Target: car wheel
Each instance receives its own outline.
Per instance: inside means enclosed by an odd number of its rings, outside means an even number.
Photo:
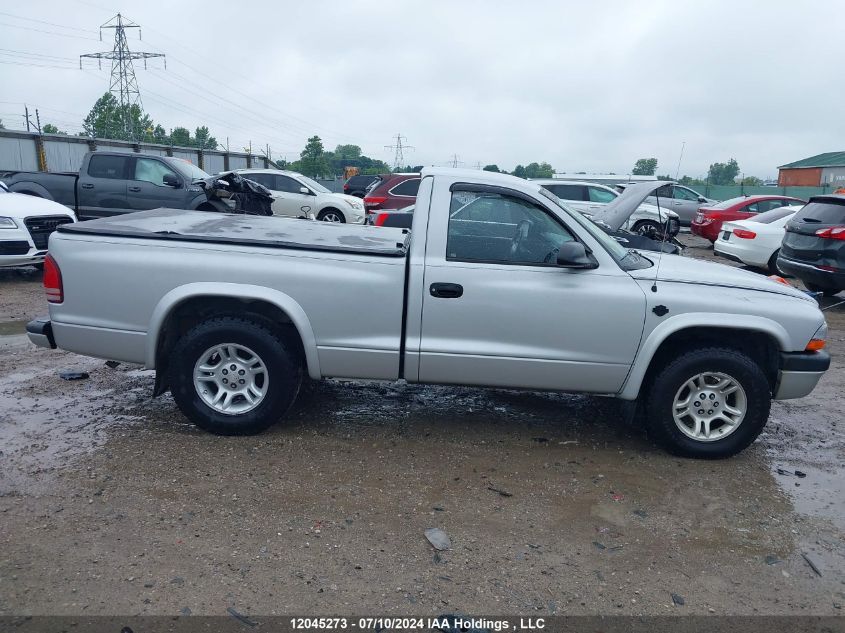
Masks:
[[[648,220],[643,220],[636,223],[632,228],[632,232],[644,236],[649,237],[653,235],[660,236],[663,232],[660,225],[656,222]]]
[[[650,437],[673,453],[687,457],[710,459],[725,458],[739,453],[754,441],[767,423],[771,402],[770,384],[761,368],[744,353],[729,348],[709,347],[695,349],[679,356],[665,366],[655,377],[647,394],[646,409],[646,424]]]
[[[780,249],[777,249],[772,255],[769,260],[767,265],[770,273],[776,275],[782,276],[784,277],[788,275],[779,269],[777,265],[777,260],[779,253]]]
[[[329,222],[340,223],[345,223],[345,218],[343,214],[338,210],[333,208],[328,208],[321,211],[317,216],[317,220]]]
[[[174,399],[182,412],[201,429],[220,435],[251,435],[266,430],[284,415],[295,399],[302,379],[302,367],[292,346],[273,331],[252,320],[232,317],[220,317],[203,322],[191,329],[177,344],[172,354],[169,372],[169,382]]]

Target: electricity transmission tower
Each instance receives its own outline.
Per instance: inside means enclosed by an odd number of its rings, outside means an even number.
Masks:
[[[120,115],[122,131],[129,139],[137,140],[143,132],[133,123],[132,106],[137,106],[139,112],[142,111],[141,98],[132,60],[142,59],[146,70],[146,60],[150,58],[165,57],[164,53],[130,52],[126,36],[126,29],[137,28],[141,40],[140,25],[118,14],[100,27],[100,39],[102,40],[102,29],[115,29],[114,44],[112,51],[93,53],[80,55],[80,68],[82,68],[82,58],[97,59],[100,68],[103,59],[111,60],[111,75],[109,91],[116,96],[120,107]],[[166,69],[166,58],[164,62]]]
[[[459,156],[457,154],[453,154],[453,155],[449,162],[450,166],[454,168],[457,168],[458,166],[464,164],[462,163],[464,162],[459,160]]]
[[[384,149],[395,150],[393,166],[394,171],[405,165],[404,164],[404,159],[403,150],[413,150],[414,146],[407,145],[407,138],[402,136],[401,134],[397,134],[395,138],[395,144],[391,145],[386,145]]]

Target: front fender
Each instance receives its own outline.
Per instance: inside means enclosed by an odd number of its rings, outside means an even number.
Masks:
[[[317,381],[321,376],[316,341],[310,321],[301,306],[290,296],[282,292],[261,286],[214,282],[197,282],[183,285],[175,288],[162,297],[152,313],[146,339],[145,362],[147,368],[155,369],[157,348],[162,326],[172,310],[185,301],[193,298],[204,297],[224,297],[262,301],[272,304],[286,313],[298,331],[303,345],[309,376]]]
[[[213,206],[218,211],[224,213],[229,212],[230,214],[233,210],[223,202],[216,199],[208,199],[205,193],[201,193],[192,198],[187,205],[187,210],[196,210],[200,205],[207,204]]]
[[[671,335],[686,329],[696,328],[746,330],[767,334],[774,338],[781,350],[791,349],[789,334],[781,324],[767,317],[726,313],[685,313],[667,319],[654,328],[641,345],[625,383],[618,396],[622,399],[633,400],[638,397],[643,380],[654,356],[662,343]]]

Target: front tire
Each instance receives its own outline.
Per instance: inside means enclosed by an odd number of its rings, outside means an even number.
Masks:
[[[649,237],[653,235],[658,237],[662,235],[663,231],[660,225],[656,222],[648,220],[643,220],[636,223],[632,228],[632,232],[633,232],[642,236]]]
[[[249,319],[230,317],[220,317],[200,323],[181,338],[172,353],[169,372],[169,382],[174,399],[182,412],[200,428],[218,435],[250,435],[262,432],[281,419],[295,400],[302,378],[302,368],[293,346],[267,327]]]
[[[671,452],[684,457],[715,459],[733,456],[748,447],[758,436],[767,422],[771,404],[771,394],[768,380],[759,365],[742,352],[727,348],[709,347],[692,350],[679,356],[667,364],[655,377],[647,394],[646,409],[646,426],[650,437]]]
[[[345,217],[342,212],[336,209],[332,208],[326,208],[321,211],[317,216],[317,220],[322,221],[337,223],[345,223],[346,221]]]

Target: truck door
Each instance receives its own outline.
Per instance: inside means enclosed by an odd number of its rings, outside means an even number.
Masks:
[[[131,175],[126,186],[128,204],[133,211],[165,207],[176,208],[184,208],[186,200],[186,186],[185,179],[179,175],[164,161],[148,157],[132,157]],[[165,179],[170,183],[176,182],[178,186],[171,184],[166,184]]]
[[[579,239],[587,244],[584,227],[578,227],[582,239],[567,224],[563,209],[560,216],[521,192],[487,185],[442,185],[435,181],[427,232],[419,345],[419,381],[427,382],[609,393],[617,392],[624,383],[640,341],[645,317],[645,295],[636,282],[602,249],[598,268],[592,270],[563,268],[556,265],[556,248],[565,242]],[[591,238],[594,253],[603,247]]]
[[[80,219],[87,219],[110,216],[130,211],[127,200],[127,188],[126,184],[132,159],[131,155],[109,154],[101,154],[95,153],[90,156],[87,166],[84,165],[77,184],[78,190],[78,202]]]

